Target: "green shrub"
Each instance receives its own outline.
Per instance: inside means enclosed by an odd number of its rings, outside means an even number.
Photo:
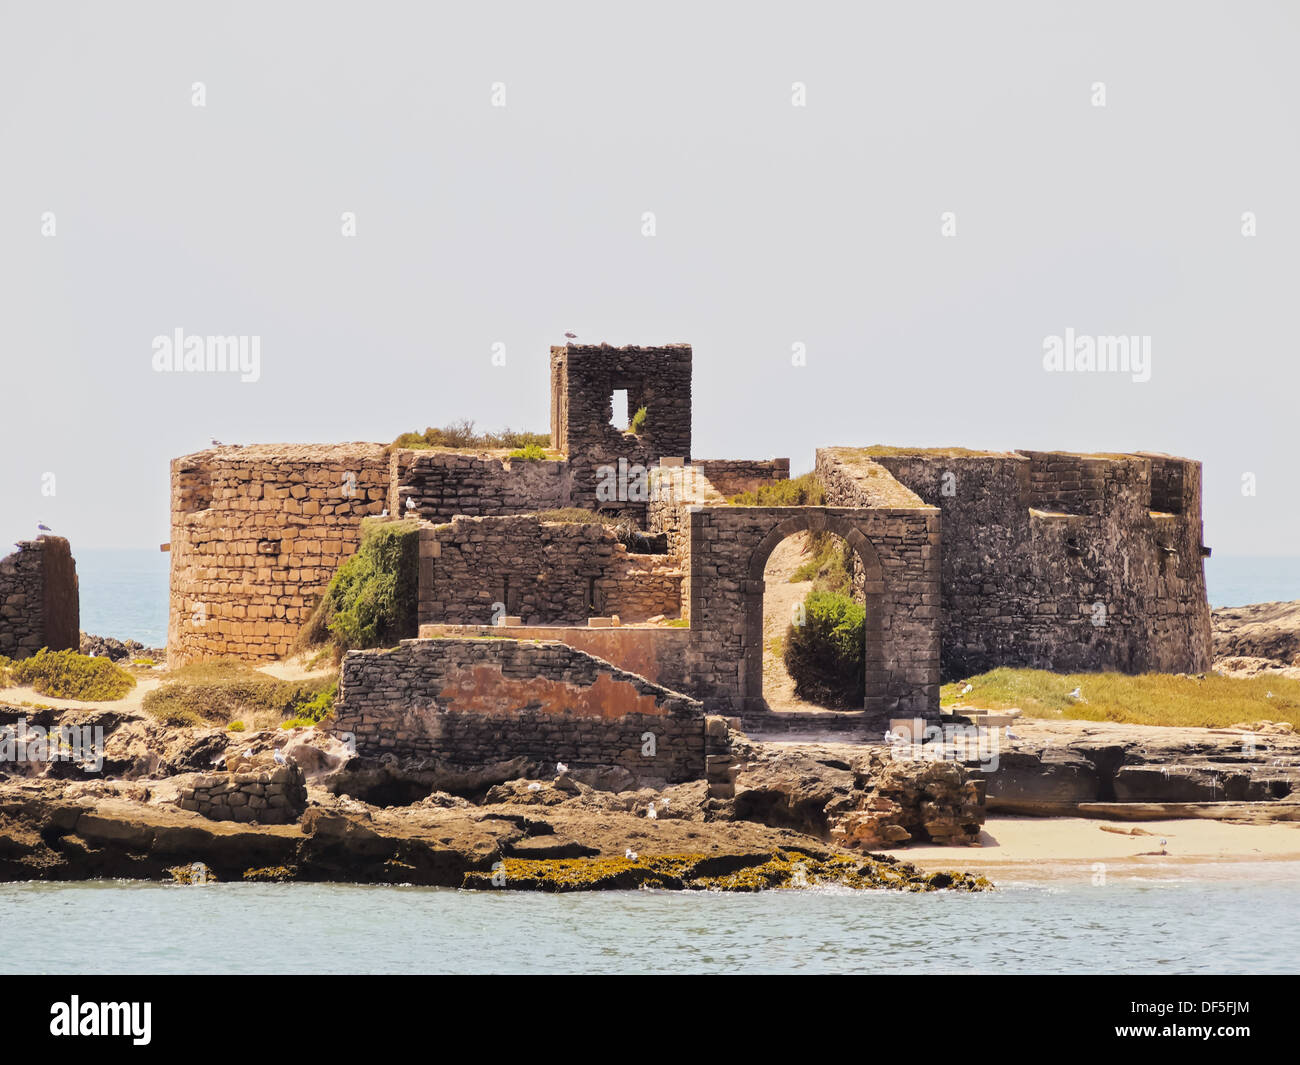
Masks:
[[[143,709],[168,724],[193,726],[219,724],[267,715],[279,718],[295,715],[337,683],[333,676],[297,681],[280,680],[241,662],[225,659],[188,664],[170,673],[166,682],[143,697]]]
[[[851,593],[853,553],[847,542],[832,533],[820,529],[809,537],[808,556],[790,576],[791,582],[813,581],[815,590],[836,592],[847,595]]]
[[[845,595],[827,591],[814,590],[804,599],[804,624],[789,626],[785,640],[784,661],[799,698],[824,706],[839,708],[861,708],[864,694],[865,636],[865,608]]]
[[[633,434],[640,435],[643,431],[645,427],[648,415],[648,411],[646,406],[641,406],[635,413],[630,421],[629,428]]]
[[[547,459],[547,449],[534,443],[530,443],[509,453],[508,457],[513,460],[538,461]]]
[[[340,566],[298,641],[299,648],[329,642],[340,650],[389,646],[417,634],[418,564],[419,523],[414,520],[363,522],[361,543],[356,553]]]
[[[245,724],[241,721],[232,721],[226,726],[227,731],[236,732],[242,732],[246,730]]]
[[[811,472],[796,478],[781,480],[762,485],[755,491],[746,491],[733,496],[729,501],[732,505],[773,507],[782,506],[825,506],[825,490],[815,473]]]
[[[13,661],[6,656],[0,655],[0,689],[11,686],[15,683],[12,678],[11,673]]]
[[[29,684],[39,693],[56,698],[89,701],[104,701],[121,699],[137,682],[128,672],[117,666],[106,657],[90,657],[71,650],[53,651],[43,648],[33,656],[10,665],[7,670],[14,684]]]
[[[415,432],[401,433],[386,449],[386,453],[399,448],[422,449],[440,448],[469,449],[527,448],[533,446],[544,449],[549,448],[551,441],[549,433],[535,433],[505,429],[499,433],[476,433],[473,420],[462,419],[441,428],[427,427],[423,433]]]
[[[333,715],[338,689],[337,680],[328,687],[321,690],[311,699],[297,708],[297,717],[314,725]]]

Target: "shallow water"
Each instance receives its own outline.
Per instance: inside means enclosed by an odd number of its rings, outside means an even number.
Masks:
[[[1300,972],[1300,863],[1229,863],[1203,869],[1110,876],[1104,887],[1075,872],[1051,881],[1010,882],[987,894],[862,892],[830,888],[749,895],[644,891],[559,895],[463,892],[447,889],[305,884],[215,884],[188,886],[122,882],[0,884],[0,971],[8,973],[347,973],[638,972],[745,973],[1178,972],[1185,973]]]

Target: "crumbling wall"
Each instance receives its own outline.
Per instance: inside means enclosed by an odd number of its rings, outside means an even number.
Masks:
[[[16,544],[18,550],[0,560],[0,655],[15,659],[24,658],[43,648],[54,650],[78,649],[79,645],[79,590],[75,564],[67,538],[46,535]]]
[[[690,680],[686,663],[690,642],[689,629],[652,626],[587,627],[583,626],[465,626],[432,624],[420,626],[420,638],[459,637],[497,638],[502,636],[519,640],[558,641],[602,659],[623,670],[641,676],[654,683],[676,690],[683,690]]]
[[[286,824],[296,822],[306,808],[307,796],[304,774],[297,765],[247,765],[241,771],[201,775],[195,778],[180,792],[179,804],[182,809],[192,811],[212,820],[265,824]]]
[[[643,519],[646,500],[598,498],[601,468],[617,468],[620,458],[630,467],[650,468],[663,456],[689,458],[691,445],[691,347],[682,344],[659,347],[570,345],[551,348],[551,433],[554,447],[568,454],[574,505],[593,509],[599,506]],[[626,389],[629,418],[643,405],[648,409],[644,430],[636,435],[612,425],[614,391]]]
[[[544,764],[550,772],[560,761],[572,768],[605,765],[623,766],[641,781],[681,782],[705,776],[705,723],[702,704],[564,644],[500,639],[433,639],[405,641],[395,650],[350,652],[344,657],[334,729],[354,734],[358,755],[375,758],[391,752],[469,766],[520,758]]]
[[[470,453],[454,451],[398,449],[391,456],[389,512],[405,517],[410,516],[443,523],[458,515],[475,516],[515,515],[571,506],[570,480],[565,460],[510,460],[506,451]]]
[[[513,517],[463,518],[421,530],[419,623],[490,624],[500,615],[520,616],[526,624],[583,624],[589,616],[617,613],[628,621],[640,621],[658,614],[675,617],[679,609],[682,574],[675,559],[668,556],[630,554],[609,526],[596,523],[540,523],[534,515]]]
[[[729,498],[742,493],[756,491],[759,487],[789,478],[790,462],[789,458],[776,458],[768,460],[695,460],[691,465],[699,469],[717,491]]]
[[[1209,615],[1201,560],[1200,464],[1186,460],[1139,455],[1080,455],[1032,451],[1004,453],[941,449],[899,453],[892,449],[823,449],[817,456],[832,502],[843,503],[854,497],[845,486],[867,466],[883,468],[942,513],[942,662],[945,679],[966,676],[1004,665],[1071,671],[1203,671],[1210,663]],[[1152,508],[1154,490],[1162,507]]]
[[[224,655],[256,660],[285,656],[338,566],[357,550],[362,517],[383,512],[390,484],[389,461],[379,444],[354,443],[331,445],[264,445],[210,449],[172,461],[171,585],[167,658],[172,664]]]

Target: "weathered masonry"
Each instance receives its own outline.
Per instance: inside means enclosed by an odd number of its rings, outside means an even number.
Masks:
[[[0,560],[0,655],[15,659],[27,657],[41,649],[58,650],[77,649],[79,645],[79,591],[77,574],[68,539],[44,534],[34,540],[17,543],[18,550]]]
[[[1059,671],[1200,672],[1210,667],[1211,653],[1210,619],[1204,579],[1200,463],[1158,454],[1087,455],[1033,451],[998,453],[959,449],[833,448],[818,451],[817,468],[832,500],[848,506],[864,498],[863,487],[885,470],[939,512],[942,531],[941,574],[942,608],[941,657],[945,676],[960,677],[1007,664]]]
[[[1199,463],[1163,455],[833,447],[815,453],[824,506],[764,507],[731,503],[736,494],[789,478],[789,459],[700,459],[692,453],[691,347],[564,346],[550,349],[552,455],[541,461],[512,460],[506,451],[386,448],[376,444],[218,448],[173,462],[171,660],[229,654],[262,659],[284,654],[338,565],[357,548],[363,516],[420,518],[418,616],[421,638],[393,651],[348,656],[343,716],[382,751],[405,743],[449,755],[480,743],[559,754],[580,730],[605,756],[631,759],[631,737],[650,704],[729,714],[765,714],[762,684],[764,571],[777,544],[805,530],[837,533],[852,549],[855,588],[866,608],[863,722],[937,715],[940,680],[1006,664],[1061,670],[1202,671],[1210,664],[1210,633],[1204,581]],[[670,744],[673,773],[695,764],[695,723]],[[612,424],[616,395],[623,390],[630,413],[646,408],[635,429]],[[539,512],[576,507],[604,513],[558,522]],[[564,701],[588,712],[556,715]],[[612,528],[611,515],[636,527]]]
[[[482,766],[486,755],[503,762],[516,758],[543,764],[550,773],[558,762],[570,767],[619,766],[643,784],[680,782],[706,776],[706,723],[702,704],[563,643],[490,638],[407,640],[394,650],[351,652],[344,659],[335,728],[354,734],[359,754],[380,757],[389,752],[437,759],[451,765]]]

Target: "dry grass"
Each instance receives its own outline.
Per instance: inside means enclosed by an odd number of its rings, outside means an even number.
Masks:
[[[245,663],[227,660],[192,663],[171,672],[162,686],[146,694],[142,705],[146,711],[168,724],[187,726],[225,726],[238,720],[251,729],[273,728],[324,700],[317,699],[337,683],[332,675],[293,681],[280,680]]]
[[[1202,675],[1145,674],[1134,676],[1112,673],[1057,674],[1038,670],[1001,668],[942,687],[941,705],[961,704],[989,709],[1020,708],[1025,717],[1053,720],[1087,720],[1163,726],[1222,727],[1262,720],[1290,723],[1300,729],[1300,681],[1279,677],[1230,678],[1210,673]],[[1068,694],[1078,686],[1085,701],[1073,699]],[[966,683],[972,684],[972,692],[960,694]]]

